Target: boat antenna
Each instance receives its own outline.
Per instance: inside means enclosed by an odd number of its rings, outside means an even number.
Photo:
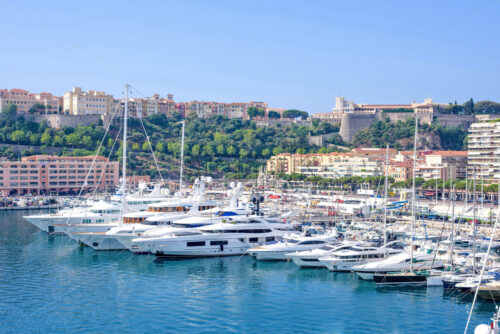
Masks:
[[[414,146],[413,158],[412,179],[412,201],[411,212],[412,216],[411,223],[411,230],[410,253],[410,272],[413,272],[413,258],[414,252],[413,248],[414,240],[413,242],[414,237],[415,217],[415,203],[416,199],[415,184],[415,173],[417,157],[417,147],[418,125],[418,121],[417,114],[415,114],[415,123]]]

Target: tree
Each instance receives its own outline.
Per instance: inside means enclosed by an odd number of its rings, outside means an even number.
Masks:
[[[271,156],[271,152],[269,148],[266,148],[262,150],[261,155],[265,158],[269,158]]]
[[[11,135],[11,139],[19,145],[19,142],[24,140],[25,139],[25,135],[24,131],[20,130],[14,130]]]
[[[277,119],[281,118],[281,116],[278,112],[274,111],[269,111],[268,114],[268,118]]]
[[[474,102],[472,98],[471,98],[465,103],[464,104],[464,111],[466,115],[473,115],[474,113]]]
[[[197,157],[199,157],[201,152],[200,151],[200,145],[198,144],[194,144],[191,150],[191,152],[192,156]]]
[[[286,118],[295,119],[300,117],[301,119],[305,119],[308,117],[308,113],[304,111],[302,111],[295,109],[290,109],[283,112],[283,117]]]
[[[55,136],[54,136],[53,140],[52,145],[58,147],[62,146],[64,143],[63,138],[61,136],[57,135]]]
[[[65,138],[66,143],[68,143],[73,148],[79,144],[81,139],[79,135],[75,133],[72,133],[65,136]]]
[[[90,149],[91,149],[94,144],[92,138],[90,136],[86,135],[82,137],[82,144],[85,148]]]
[[[5,106],[4,106],[2,110],[2,114],[5,118],[10,119],[16,118],[15,117],[17,113],[17,105],[13,104],[14,103],[10,103]]]
[[[265,116],[265,112],[263,109],[259,109],[255,107],[251,106],[253,107],[248,107],[247,111],[247,115],[248,115],[250,119],[252,119],[257,116],[261,116],[261,117]]]
[[[231,145],[229,146],[228,146],[227,150],[227,154],[230,156],[235,156],[237,152],[235,147]]]
[[[222,144],[218,144],[220,145],[217,145],[216,149],[217,153],[217,155],[222,156],[225,154],[225,149],[223,145]]]
[[[485,100],[487,101],[481,101],[476,103],[474,107],[475,112],[481,114],[500,114],[500,103],[498,103],[491,101]]]
[[[47,129],[42,135],[40,141],[42,145],[46,146],[50,146],[52,142],[52,137],[49,130]]]
[[[249,153],[248,150],[244,149],[240,149],[240,150],[239,154],[240,158],[245,159],[247,156],[248,158]]]

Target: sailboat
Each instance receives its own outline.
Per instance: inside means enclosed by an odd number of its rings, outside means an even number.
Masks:
[[[373,274],[373,279],[377,285],[427,285],[427,275],[423,275],[414,271],[414,248],[415,226],[415,206],[416,202],[415,179],[415,173],[417,157],[416,150],[417,152],[418,124],[418,118],[415,116],[415,124],[414,147],[413,157],[412,180],[412,204],[411,209],[412,213],[411,228],[410,255],[409,260],[409,272],[377,274],[378,273]]]

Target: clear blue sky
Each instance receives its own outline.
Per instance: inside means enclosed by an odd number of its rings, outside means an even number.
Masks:
[[[431,97],[440,102],[463,101],[469,98],[500,100],[500,1],[211,1],[32,1],[0,0],[0,29],[2,33],[0,52],[0,88],[24,88],[34,92],[47,91],[60,95],[77,85],[86,90],[102,90],[119,95],[125,82],[129,82],[146,95],[173,93],[176,101],[203,100],[224,101],[267,101],[272,107],[297,108],[312,113],[329,111],[337,94],[363,103],[403,103]]]

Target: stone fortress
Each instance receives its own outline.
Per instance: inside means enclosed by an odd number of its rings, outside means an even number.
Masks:
[[[440,103],[434,103],[432,99],[425,99],[423,103],[417,103],[414,101],[410,104],[358,104],[351,100],[347,100],[343,97],[337,97],[335,106],[330,113],[321,113],[312,115],[311,118],[334,123],[340,123],[340,134],[344,141],[351,142],[357,133],[367,128],[376,121],[389,118],[391,122],[404,121],[417,116],[420,122],[430,124],[435,120],[440,124],[447,127],[460,126],[467,130],[472,123],[478,120],[476,116],[472,115],[462,115],[444,114],[440,112],[448,105]]]

